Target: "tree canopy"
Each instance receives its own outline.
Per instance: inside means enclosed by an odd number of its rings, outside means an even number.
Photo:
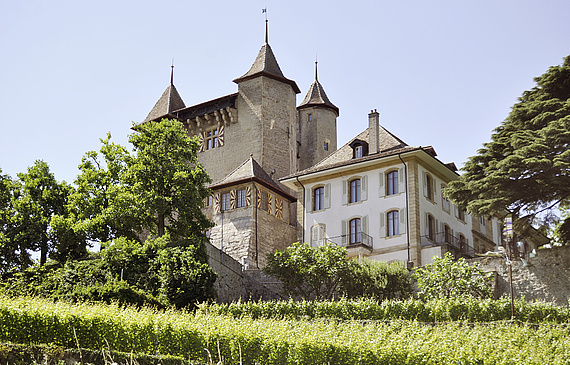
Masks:
[[[490,142],[484,144],[475,156],[470,157],[463,169],[465,173],[457,180],[450,183],[446,193],[457,205],[476,215],[488,215],[511,210],[518,219],[519,224],[531,222],[538,216],[548,217],[552,209],[568,202],[570,193],[570,56],[566,56],[562,65],[550,67],[548,71],[535,79],[536,86],[523,93],[504,122],[493,132]]]

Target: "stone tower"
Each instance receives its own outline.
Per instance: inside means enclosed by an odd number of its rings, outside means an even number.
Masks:
[[[301,104],[297,107],[298,113],[298,170],[304,170],[314,165],[329,155],[337,149],[337,136],[336,119],[339,114],[339,110],[335,105],[331,103],[318,79],[317,62],[315,62],[315,79]]]
[[[294,81],[286,78],[282,73],[267,39],[267,22],[266,25],[265,42],[253,64],[248,72],[234,81],[238,86],[237,109],[239,123],[246,132],[247,138],[241,142],[249,147],[248,154],[253,154],[253,158],[258,161],[262,168],[269,173],[274,180],[289,175],[297,170],[296,143],[297,120],[296,103],[296,95],[300,90]]]

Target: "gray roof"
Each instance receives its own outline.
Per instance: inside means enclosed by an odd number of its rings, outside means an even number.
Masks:
[[[160,98],[156,103],[148,115],[143,122],[144,123],[150,121],[159,119],[165,117],[173,117],[172,112],[176,110],[186,107],[181,97],[172,82],[165,90]]]
[[[265,76],[290,84],[296,93],[300,93],[300,90],[294,81],[286,78],[283,74],[278,64],[274,54],[269,44],[265,43],[261,48],[253,64],[248,72],[242,76],[234,80],[236,83],[260,76]]]
[[[282,180],[297,176],[300,176],[341,166],[348,165],[359,162],[388,156],[399,153],[420,149],[422,147],[411,147],[381,126],[379,126],[379,153],[372,154],[356,159],[353,158],[353,150],[350,144],[357,139],[369,143],[369,137],[368,129],[366,129],[330,155],[313,166],[281,179]]]
[[[324,106],[334,110],[338,116],[339,110],[328,98],[322,86],[317,79],[315,80],[309,89],[304,99],[298,107],[299,108],[314,106]]]
[[[259,165],[255,159],[252,156],[245,161],[232,172],[220,180],[210,185],[209,188],[214,189],[254,180],[261,183],[267,187],[287,197],[292,201],[296,199],[282,189],[278,183],[274,181],[264,169]]]

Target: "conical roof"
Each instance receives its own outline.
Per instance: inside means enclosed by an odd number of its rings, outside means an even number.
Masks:
[[[317,69],[317,62],[315,62],[315,80],[310,87],[304,99],[298,107],[299,108],[303,108],[313,106],[322,106],[327,107],[335,111],[338,116],[340,110],[330,101],[325,92],[323,87],[318,80]]]
[[[254,62],[249,71],[242,76],[234,80],[235,83],[239,83],[259,76],[265,76],[290,84],[295,93],[300,93],[300,90],[295,82],[295,81],[288,79],[284,76],[278,64],[275,56],[267,40],[261,48]]]
[[[165,90],[160,98],[156,103],[144,121],[146,122],[158,119],[164,117],[171,117],[173,111],[185,108],[185,105],[175,86],[171,83]]]

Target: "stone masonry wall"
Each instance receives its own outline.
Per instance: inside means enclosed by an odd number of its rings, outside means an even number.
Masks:
[[[570,247],[554,247],[556,248],[538,250],[535,257],[529,258],[526,265],[519,259],[513,261],[513,285],[515,297],[519,298],[523,297],[529,300],[536,300],[554,303],[561,306],[569,306],[570,294]],[[495,296],[510,295],[509,270],[504,258],[490,258],[477,259],[481,264],[483,271],[496,272],[496,279]]]

